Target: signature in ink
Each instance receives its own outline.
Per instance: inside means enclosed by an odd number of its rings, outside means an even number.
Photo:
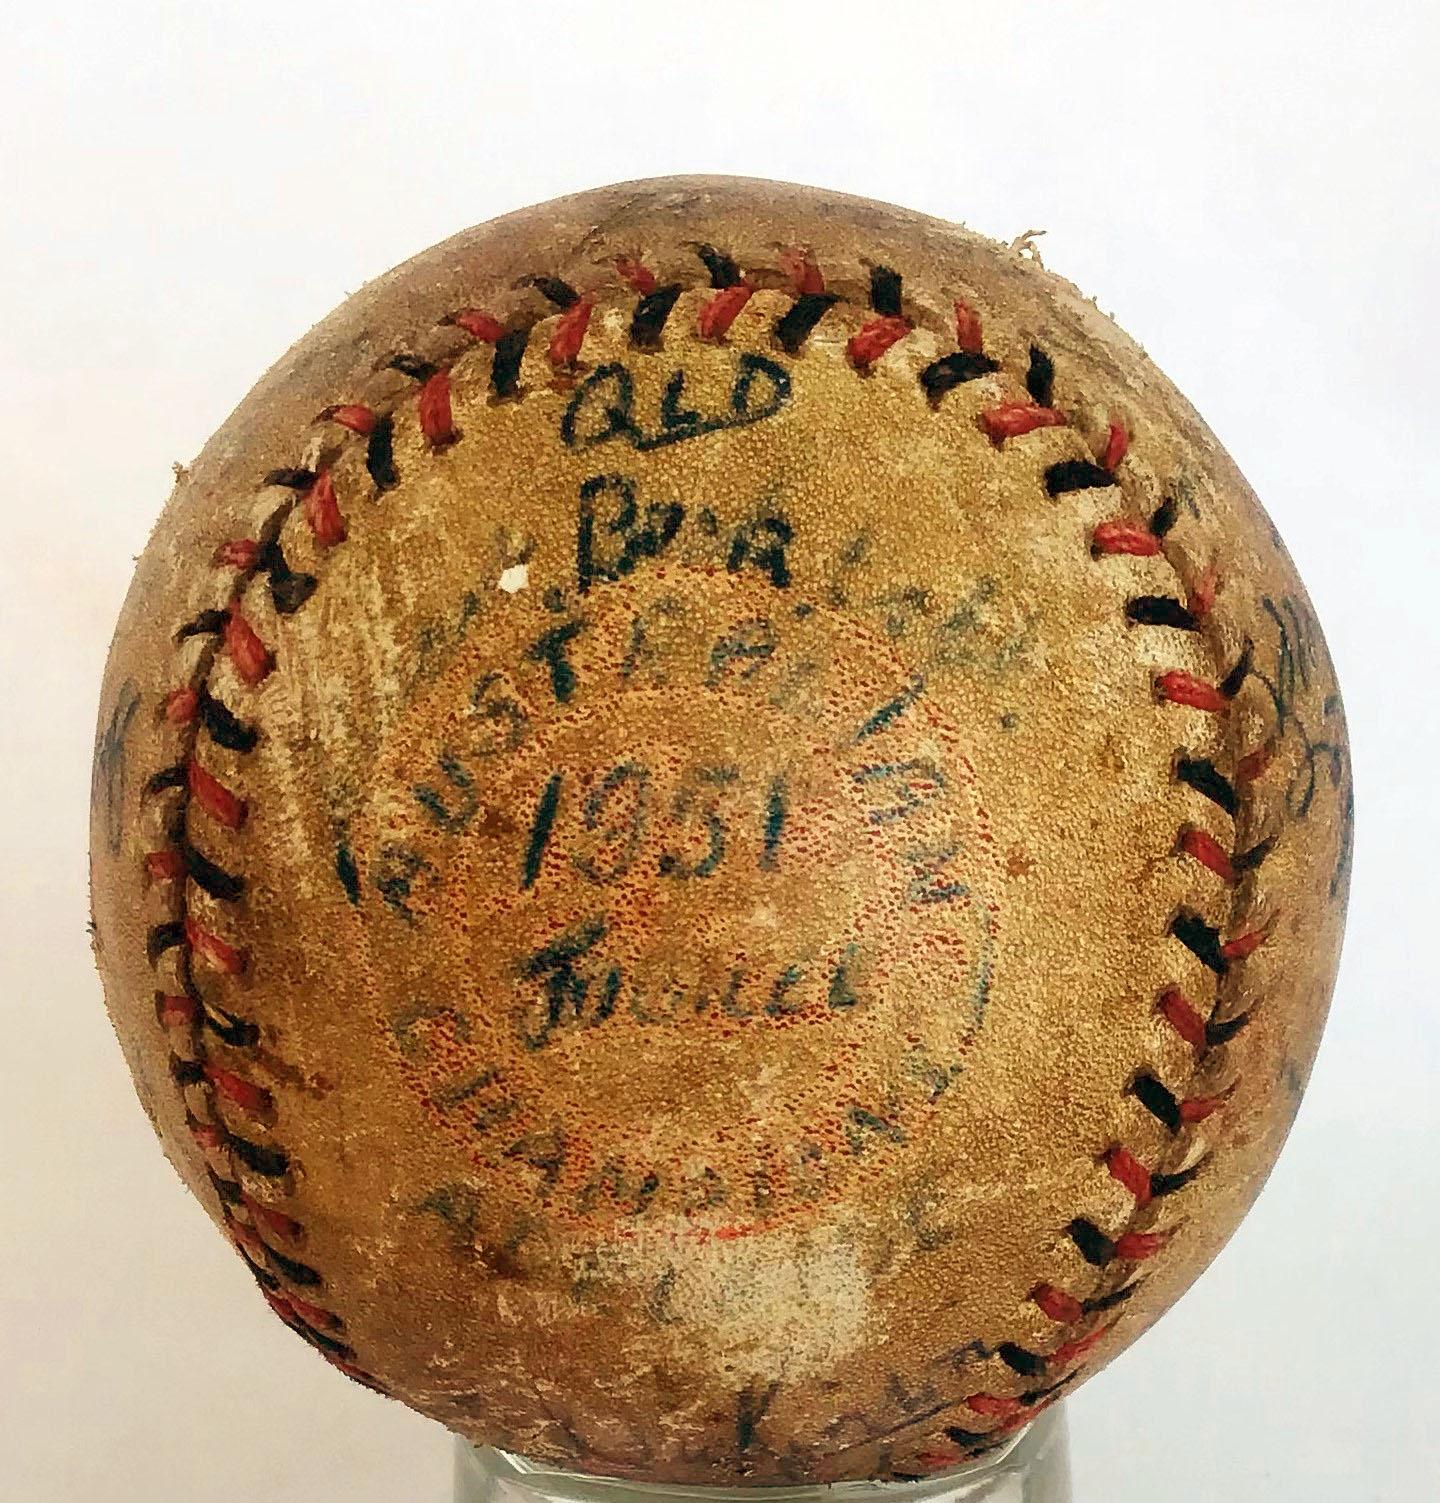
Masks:
[[[669,377],[660,400],[656,423],[647,430],[636,418],[633,373],[620,362],[602,364],[578,386],[562,417],[560,434],[567,447],[588,448],[619,439],[644,452],[712,433],[752,425],[778,413],[791,398],[791,380],[785,369],[770,358],[748,352],[740,355],[726,411],[703,413],[686,405],[686,371],[678,368]]]
[[[109,719],[97,740],[92,770],[91,809],[103,810],[107,847],[112,855],[118,855],[121,848],[123,829],[122,819],[126,772],[126,739],[141,699],[133,680],[127,679],[120,689]]]
[[[1303,712],[1302,702],[1314,685],[1322,669],[1322,651],[1313,617],[1288,595],[1278,602],[1266,595],[1260,603],[1277,631],[1272,663],[1254,668],[1254,676],[1266,691],[1275,713],[1277,738],[1293,734],[1300,747],[1300,762],[1285,792],[1286,811],[1295,819],[1307,818],[1320,791],[1325,785],[1340,791],[1342,824],[1340,846],[1330,885],[1331,897],[1339,895],[1347,880],[1352,847],[1353,795],[1348,773],[1339,694],[1329,691],[1321,702],[1319,723]],[[1331,726],[1340,726],[1340,734],[1331,731]]]

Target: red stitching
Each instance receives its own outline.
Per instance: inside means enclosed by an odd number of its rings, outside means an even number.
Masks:
[[[1154,556],[1163,553],[1163,535],[1174,521],[1174,503],[1167,501],[1148,525],[1118,517],[1098,524],[1091,537],[1092,553]],[[219,645],[244,683],[258,686],[275,667],[274,658],[241,612],[238,593],[223,613]],[[437,449],[456,441],[449,374],[410,360],[421,386],[416,398],[417,423],[428,445]],[[329,468],[318,470],[298,500],[302,516],[322,548],[343,543],[346,530]],[[1048,400],[1002,402],[981,415],[981,426],[995,443],[1068,421]],[[257,1228],[294,1241],[304,1235],[300,1221],[240,1191],[250,1226],[226,1214],[235,1237],[262,1262],[276,1257]],[[213,1096],[256,1116],[274,1110],[270,1091],[230,1069],[181,1057]],[[594,294],[562,301],[541,287],[562,310],[549,339],[548,356],[556,370],[573,370],[590,325]],[[1180,669],[1156,676],[1158,698],[1214,713],[1226,711],[1243,668],[1217,686]],[[185,957],[229,977],[244,973],[247,954],[182,911]],[[846,344],[847,358],[863,374],[914,327],[902,314],[890,313],[871,317]],[[235,829],[244,819],[244,803],[189,756],[185,794],[222,824]],[[757,288],[744,279],[716,290],[697,314],[697,331],[702,339],[722,339]],[[1137,1216],[1149,1206],[1155,1193],[1151,1170],[1118,1142],[1103,1155],[1107,1172],[1133,1196]],[[320,1331],[342,1329],[341,1317],[280,1288],[257,1266],[267,1298],[282,1317]],[[1038,1283],[1027,1297],[1058,1325],[1076,1327],[1115,1295],[1087,1304],[1053,1284]],[[1207,1025],[1178,988],[1163,991],[1156,1009],[1199,1055],[1207,1049]],[[965,1401],[973,1412],[997,1419],[994,1434],[1023,1422],[1052,1400],[978,1394]],[[1063,1342],[1044,1356],[1014,1348],[1016,1371],[1027,1371],[1022,1362],[1060,1367],[1080,1360],[1114,1327],[1112,1321]],[[1229,883],[1236,878],[1235,862],[1208,833],[1190,827],[1179,836],[1179,849]],[[780,269],[796,298],[825,294],[825,278],[809,254],[797,249],[780,256]],[[1170,1230],[1127,1230],[1107,1246],[1115,1260],[1130,1264],[1155,1256],[1175,1233]],[[202,1152],[255,1155],[265,1150],[232,1138],[221,1122],[201,1120],[187,1111],[187,1127]],[[156,992],[157,1014],[163,1027],[196,1030],[205,1019],[198,999],[188,994]],[[368,405],[352,402],[329,407],[317,416],[367,439],[389,418]],[[443,318],[483,343],[497,343],[510,332],[500,320],[479,309],[467,309]],[[259,568],[268,550],[252,538],[221,544],[214,561],[248,576]],[[177,725],[193,724],[201,715],[204,689],[191,686],[173,690],[161,704],[163,718]],[[966,301],[954,302],[956,341],[961,353],[984,354],[981,317]],[[1127,456],[1131,435],[1122,420],[1111,418],[1098,467],[1113,475]],[[1235,1087],[1217,1094],[1174,1101],[1173,1110],[1182,1124],[1199,1122],[1221,1108]],[[659,290],[656,275],[635,256],[615,261],[617,274],[642,298]],[[144,864],[151,879],[178,881],[187,873],[182,850],[148,852]],[[1220,583],[1212,565],[1188,592],[1189,609],[1197,621],[1210,613]],[[1243,959],[1265,942],[1274,920],[1244,932],[1219,947],[1226,960]],[[1269,742],[1239,761],[1236,782],[1261,776],[1275,751]],[[347,1359],[348,1348],[332,1343],[321,1355],[368,1387],[378,1387],[374,1378]],[[926,379],[920,381],[932,401],[954,382]],[[277,1153],[268,1173],[285,1173],[285,1157]]]
[[[506,333],[505,326],[497,319],[482,310],[476,309],[468,309],[450,315],[447,321],[463,329],[473,337],[483,343],[496,344]]]
[[[984,348],[982,323],[979,313],[968,303],[963,300],[956,300],[954,307],[956,341],[959,349],[968,353],[981,354]]]
[[[1084,1336],[1065,1342],[1052,1353],[1052,1360],[1066,1366],[1088,1355],[1113,1328],[1114,1322],[1098,1327]]]
[[[247,802],[227,788],[193,759],[187,767],[187,781],[190,794],[195,800],[213,819],[226,828],[237,829],[243,824],[247,813]]]
[[[336,1331],[344,1329],[344,1323],[339,1316],[312,1303],[287,1290],[285,1297],[297,1315],[308,1324],[322,1330]]]
[[[1130,1151],[1117,1143],[1107,1151],[1104,1161],[1111,1176],[1134,1195],[1137,1210],[1144,1209],[1152,1200],[1152,1184],[1150,1172]]]
[[[1238,878],[1230,857],[1215,839],[1205,831],[1192,826],[1182,832],[1179,842],[1179,849],[1213,872],[1228,884],[1233,884]]]
[[[248,572],[255,567],[260,555],[260,544],[252,539],[236,539],[221,544],[216,550],[212,561],[218,566],[225,566]]]
[[[242,1200],[253,1219],[278,1235],[292,1241],[300,1238],[303,1228],[298,1220],[258,1201],[247,1193],[242,1192]]]
[[[858,370],[865,371],[893,346],[909,334],[913,325],[903,315],[881,315],[869,320],[846,344],[847,355]]]
[[[192,1118],[187,1121],[187,1127],[196,1143],[206,1152],[218,1152],[229,1148],[228,1134],[217,1124]]]
[[[1121,554],[1139,556],[1153,556],[1162,552],[1162,539],[1151,531],[1149,527],[1124,520],[1117,519],[1098,523],[1092,536],[1092,551],[1099,554]]]
[[[306,1301],[288,1290],[282,1292],[267,1289],[262,1291],[275,1310],[283,1319],[290,1315],[296,1317],[314,1329],[326,1332],[343,1331],[344,1325],[338,1316]]]
[[[743,281],[718,289],[701,309],[697,321],[698,334],[703,339],[719,339],[723,337],[755,291],[754,285]]]
[[[1163,991],[1158,1003],[1158,1010],[1184,1040],[1198,1050],[1206,1048],[1206,1031],[1205,1024],[1183,993],[1175,986]]]
[[[1068,420],[1065,415],[1056,409],[1024,401],[1008,401],[981,413],[980,422],[990,439],[997,444],[1008,438],[1020,437],[1043,427],[1065,426]]]
[[[205,1061],[201,1065],[206,1078],[216,1089],[217,1093],[245,1111],[258,1114],[269,1111],[273,1102],[269,1090],[209,1061]]]
[[[1029,1407],[1018,1398],[984,1393],[977,1393],[964,1400],[966,1407],[976,1414],[1001,1419],[1009,1419],[1019,1414],[1029,1412]]]
[[[1167,499],[1145,524],[1121,516],[1099,523],[1091,535],[1091,555],[1161,556],[1164,537],[1175,521],[1175,502]],[[1217,685],[1181,669],[1158,674],[1154,680],[1157,699],[1213,713],[1225,713],[1248,672],[1248,646],[1244,657]],[[1117,1142],[1103,1157],[1107,1172],[1134,1197],[1134,1217],[1142,1215],[1154,1200],[1156,1182],[1151,1171],[1132,1151]],[[1219,1094],[1175,1100],[1153,1077],[1143,1099],[1153,1112],[1172,1111],[1174,1128],[1201,1122],[1224,1105],[1236,1087],[1234,1082]],[[1210,1044],[1209,1027],[1177,986],[1163,990],[1155,1006],[1178,1035],[1202,1058]],[[1235,861],[1212,835],[1195,827],[1185,827],[1178,836],[1178,849],[1233,886],[1239,878]],[[1167,1244],[1177,1228],[1145,1231],[1131,1228],[1108,1244],[1110,1258],[1129,1264],[1152,1258]],[[1088,1308],[1075,1296],[1046,1282],[1032,1288],[1029,1298],[1045,1314],[1061,1325],[1073,1326],[1084,1318]],[[1195,626],[1211,614],[1219,586],[1219,576],[1212,563],[1188,591],[1188,610]],[[1120,419],[1111,418],[1099,468],[1113,476],[1129,451],[1130,435]],[[1247,931],[1217,948],[1226,962],[1244,958],[1265,941],[1274,920],[1265,926]],[[1050,1363],[1076,1362],[1111,1329],[1107,1326],[1062,1344],[1050,1355]],[[1024,404],[1006,404],[985,426],[992,436],[1009,436],[1009,426],[1025,423]],[[1262,772],[1271,750],[1265,747],[1239,762],[1236,781],[1248,780]],[[1189,1176],[1174,1177],[1168,1188],[1178,1188]],[[1181,624],[1162,616],[1153,625]]]
[[[590,320],[593,309],[593,297],[581,297],[560,315],[549,343],[548,355],[552,365],[558,369],[567,369],[573,367],[578,357]]]
[[[790,290],[796,297],[822,294],[826,289],[824,277],[820,269],[807,252],[796,248],[781,252],[779,259],[780,267],[788,279]]]
[[[1236,769],[1236,782],[1250,783],[1263,776],[1273,761],[1275,750],[1273,743],[1268,742],[1240,759]]]
[[[185,724],[194,720],[198,713],[200,698],[198,690],[192,687],[182,687],[168,694],[162,704],[162,717],[173,724]]]
[[[192,955],[220,973],[228,975],[241,975],[246,970],[246,956],[244,951],[225,942],[188,914],[184,920],[185,938]]]
[[[1217,569],[1212,563],[1202,574],[1190,591],[1188,597],[1188,607],[1196,618],[1202,620],[1210,615],[1213,609],[1220,585],[1220,581]]]
[[[341,404],[325,408],[317,417],[317,421],[333,421],[358,435],[367,437],[373,432],[378,421],[378,416],[374,410],[362,404]]]
[[[255,1229],[242,1223],[227,1213],[226,1220],[226,1227],[233,1241],[247,1250],[258,1259],[265,1260],[269,1249]]]
[[[1222,713],[1228,710],[1231,701],[1218,686],[1203,680],[1184,670],[1172,670],[1157,675],[1156,690],[1160,699],[1210,713]]]
[[[1053,1285],[1046,1283],[1035,1285],[1029,1297],[1045,1314],[1058,1323],[1071,1324],[1079,1322],[1084,1317],[1084,1307],[1078,1299]]]
[[[376,1378],[353,1363],[323,1349],[319,1349],[319,1354],[334,1367],[363,1386],[381,1393],[386,1391]]]
[[[146,854],[144,861],[147,873],[154,881],[175,881],[184,877],[186,870],[183,855],[177,850],[158,850]]]
[[[1234,1087],[1214,1096],[1188,1098],[1179,1103],[1179,1110],[1182,1121],[1189,1124],[1199,1123],[1222,1108]]]
[[[1256,951],[1269,939],[1274,922],[1273,916],[1264,926],[1244,933],[1222,944],[1222,953],[1227,961],[1243,959]]]
[[[1119,420],[1112,418],[1109,424],[1107,443],[1099,462],[1102,468],[1113,474],[1125,457],[1129,446],[1129,437],[1127,429]]]
[[[450,379],[448,371],[438,369],[424,381],[416,397],[417,417],[422,434],[431,448],[442,448],[455,442],[458,436],[453,424],[451,401]]]
[[[222,633],[224,647],[241,679],[252,687],[263,681],[274,668],[273,658],[253,628],[239,610],[238,605],[232,604],[227,611]]]
[[[340,512],[333,479],[328,469],[321,469],[305,492],[301,504],[304,517],[317,542],[323,547],[334,546],[344,541],[347,535],[344,520]]]
[[[192,1025],[199,1021],[201,1014],[200,1006],[194,999],[187,995],[156,993],[157,1014],[163,1026],[168,1028]]]
[[[1168,1231],[1129,1231],[1114,1241],[1114,1257],[1129,1262],[1144,1261],[1158,1253],[1170,1239],[1172,1233]]]
[[[639,258],[622,256],[615,259],[616,272],[630,288],[643,296],[647,296],[657,290],[658,282],[653,272]]]

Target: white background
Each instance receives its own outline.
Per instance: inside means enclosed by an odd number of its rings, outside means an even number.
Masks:
[[[553,195],[628,177],[696,169],[799,180],[895,201],[1004,237],[1045,226],[1045,261],[1098,296],[1205,412],[1279,522],[1326,626],[1351,714],[1359,808],[1352,917],[1332,1022],[1290,1147],[1252,1218],[1180,1307],[1071,1403],[1079,1503],[1413,1500],[1440,1494],[1440,1344],[1437,961],[1437,548],[1440,280],[1440,21],[1428,0],[973,3],[565,5],[79,3],[14,7],[0,36],[0,662],[0,795],[5,802],[0,884],[0,1498],[30,1500],[441,1500],[447,1488],[442,1432],[342,1381],[279,1326],[154,1147],[104,1016],[85,938],[86,800],[95,693],[113,618],[171,476],[283,348],[359,283],[460,227]]]

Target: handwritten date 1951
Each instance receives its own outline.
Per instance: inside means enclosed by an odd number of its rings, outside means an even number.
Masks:
[[[685,768],[667,797],[654,770],[639,760],[625,760],[588,779],[557,770],[548,777],[535,802],[521,867],[520,888],[531,889],[540,877],[547,856],[567,852],[566,868],[599,887],[622,880],[643,860],[657,876],[680,881],[701,880],[714,876],[724,863],[743,860],[762,872],[777,868],[787,814],[787,784],[783,772],[762,777],[760,787],[750,788],[735,765],[707,765]]]

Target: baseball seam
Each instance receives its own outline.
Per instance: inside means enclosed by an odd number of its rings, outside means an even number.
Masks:
[[[346,438],[306,449],[323,457],[265,475],[261,486],[288,490],[255,536],[221,543],[213,564],[236,571],[226,603],[181,625],[175,640],[208,639],[186,683],[167,694],[158,712],[181,731],[178,759],[148,779],[144,797],[166,800],[166,845],[143,856],[146,878],[173,887],[170,917],[147,932],[147,959],[157,972],[168,956],[175,985],[155,991],[157,1016],[169,1039],[172,1073],[232,1241],[280,1318],[349,1377],[383,1391],[346,1342],[342,1316],[296,1291],[326,1297],[323,1274],[291,1254],[303,1247],[305,1228],[278,1205],[292,1192],[290,1157],[271,1137],[276,1107],[268,1090],[208,1057],[207,1033],[235,1052],[255,1050],[259,1026],[220,1005],[198,981],[198,968],[224,981],[246,971],[248,954],[197,919],[188,898],[191,882],[219,904],[239,901],[245,881],[197,848],[190,835],[196,813],[232,831],[244,826],[246,802],[204,768],[199,758],[201,736],[239,755],[253,750],[260,732],[210,693],[211,673],[223,653],[243,684],[257,686],[276,663],[242,609],[247,593],[263,576],[278,617],[295,613],[319,587],[317,577],[290,568],[281,535],[297,511],[321,550],[344,544],[347,531],[332,465],[346,446],[363,439],[366,471],[378,495],[400,483],[392,447],[398,402],[384,408],[354,401],[325,408],[313,422],[345,429]],[[1149,1071],[1141,1071],[1128,1090],[1173,1136],[1176,1146],[1153,1168],[1116,1141],[1100,1160],[1135,1203],[1126,1224],[1114,1234],[1078,1217],[1061,1232],[1101,1277],[1085,1298],[1047,1282],[1035,1285],[1028,1297],[1059,1328],[1060,1342],[1046,1353],[1003,1342],[993,1354],[1031,1387],[1016,1395],[975,1392],[958,1402],[993,1425],[980,1431],[950,1425],[944,1434],[959,1452],[931,1455],[925,1464],[950,1465],[1000,1442],[1056,1398],[1141,1281],[1132,1270],[1159,1252],[1178,1228],[1147,1229],[1152,1205],[1189,1185],[1207,1160],[1191,1160],[1186,1129],[1220,1109],[1236,1083],[1215,1094],[1182,1096]],[[1154,676],[1155,700],[1225,717],[1250,672],[1249,647],[1228,668],[1212,622],[1218,581],[1212,568],[1187,585],[1182,561],[1170,545],[1179,507],[1169,498],[1142,520],[1119,514],[1093,528],[1091,557],[1157,556],[1175,573],[1179,594],[1130,597],[1124,615],[1130,626],[1200,634],[1218,666],[1216,682],[1177,669]],[[1174,848],[1234,891],[1225,932],[1184,908],[1169,919],[1166,936],[1183,945],[1214,977],[1215,999],[1203,1010],[1172,985],[1154,1003],[1159,1013],[1194,1052],[1194,1081],[1247,1023],[1248,1013],[1223,1018],[1225,978],[1269,935],[1266,927],[1241,928],[1239,915],[1253,906],[1250,877],[1269,854],[1273,840],[1229,851],[1199,826],[1185,825]],[[743,271],[729,255],[708,245],[697,247],[712,289],[695,322],[700,339],[720,342],[759,287],[786,287],[794,300],[771,328],[778,347],[795,357],[830,310],[859,304],[831,290],[808,253],[786,253],[777,268]],[[538,324],[554,314],[527,312],[507,323],[478,308],[465,308],[439,321],[491,349],[491,401],[519,400],[522,361]],[[898,272],[874,265],[864,323],[846,342],[846,358],[862,376],[918,326]],[[1071,420],[1053,401],[1054,366],[1044,350],[1031,346],[1024,395],[983,410],[979,427],[997,447]],[[1268,742],[1222,770],[1212,761],[1177,751],[1171,775],[1243,827],[1246,791],[1270,761]],[[984,350],[980,316],[967,302],[954,305],[955,350],[921,367],[916,376],[933,410],[955,386],[1001,369]],[[545,354],[558,377],[575,373],[598,294],[542,274],[525,280],[557,313]],[[415,420],[430,451],[460,442],[451,407],[450,368],[402,352],[382,366],[413,379]],[[1115,488],[1122,497],[1129,431],[1113,418],[1101,453],[1056,461],[1043,474],[1052,501],[1082,490]],[[656,349],[686,284],[660,282],[641,260],[625,257],[614,263],[621,279],[637,294],[628,337],[636,348]],[[235,1113],[267,1131],[259,1136],[230,1127]],[[246,1175],[268,1187],[268,1196],[247,1187]]]

